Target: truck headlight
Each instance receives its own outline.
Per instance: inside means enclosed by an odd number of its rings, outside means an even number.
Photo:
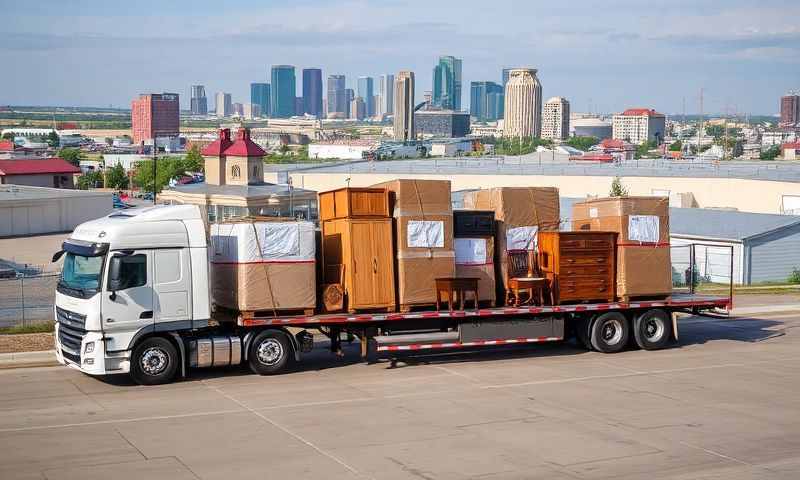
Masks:
[[[85,344],[84,354],[89,354],[93,353],[95,345],[94,342],[89,342]]]

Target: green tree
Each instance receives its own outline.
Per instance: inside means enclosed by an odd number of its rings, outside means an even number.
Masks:
[[[7,132],[2,135],[2,139],[9,140],[13,140],[14,138],[14,134],[11,132]]]
[[[188,170],[194,172],[200,172],[204,170],[204,160],[202,156],[199,147],[194,144],[186,154],[185,159],[185,165]]]
[[[58,150],[57,156],[65,160],[75,166],[79,166],[80,162],[81,161],[86,159],[80,149],[74,148],[65,147]]]
[[[60,140],[58,134],[53,130],[51,130],[47,137],[46,141],[50,147],[58,147],[60,143]]]
[[[92,188],[103,188],[103,176],[101,172],[97,171],[92,171],[84,174],[78,177],[77,181],[77,185],[78,189],[86,190]]]
[[[620,177],[615,177],[612,181],[609,196],[614,197],[627,197],[629,193],[627,188],[622,184]]]
[[[678,152],[682,150],[683,146],[682,140],[678,140],[674,142],[669,146],[669,151],[673,151]]]
[[[156,176],[155,183],[157,192],[160,192],[171,180],[187,174],[197,171],[196,166],[192,160],[187,161],[185,157],[165,157],[156,159]],[[147,191],[153,191],[153,160],[144,160],[137,164],[133,178],[135,184]]]
[[[648,155],[651,149],[657,148],[657,143],[653,140],[649,140],[636,147],[635,158],[638,159]]]
[[[760,157],[761,160],[775,160],[780,154],[780,147],[777,145],[773,145],[766,150],[761,152]]]
[[[600,140],[596,137],[592,136],[575,136],[570,138],[564,143],[567,145],[582,151],[587,151],[593,146],[599,143]]]
[[[124,169],[121,164],[117,164],[109,169],[107,169],[105,177],[107,187],[119,190],[126,189],[128,188],[129,180]]]

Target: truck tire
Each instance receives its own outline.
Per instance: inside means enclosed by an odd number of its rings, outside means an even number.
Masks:
[[[279,373],[287,367],[294,355],[291,341],[287,337],[282,331],[268,330],[257,335],[250,344],[248,357],[248,361],[251,371],[260,375],[270,375]]]
[[[627,343],[629,338],[629,323],[623,314],[618,312],[607,312],[597,317],[592,323],[590,334],[590,340],[594,349],[603,353],[615,353],[623,349]]]
[[[576,319],[574,326],[575,336],[579,345],[590,351],[594,349],[590,340],[590,316],[582,315]]]
[[[666,347],[670,339],[671,321],[669,314],[665,311],[660,309],[652,309],[642,313],[634,318],[633,327],[634,337],[637,345],[641,348],[647,350],[656,350]]]
[[[144,340],[135,347],[132,353],[130,370],[132,379],[140,385],[155,385],[169,383],[174,377],[179,366],[179,357],[176,349],[170,341],[161,337],[151,337]]]

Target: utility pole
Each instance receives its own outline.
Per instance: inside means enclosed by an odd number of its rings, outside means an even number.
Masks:
[[[700,152],[701,142],[702,133],[704,128],[703,123],[703,89],[701,86],[700,91],[700,95],[699,99],[700,107],[700,118],[698,123],[697,142],[697,156],[699,157]]]

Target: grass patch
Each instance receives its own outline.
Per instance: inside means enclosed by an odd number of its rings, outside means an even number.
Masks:
[[[52,333],[54,330],[54,324],[53,320],[48,322],[41,322],[25,325],[19,325],[8,327],[4,327],[0,328],[0,334],[6,334],[10,335],[19,334],[44,333]]]

